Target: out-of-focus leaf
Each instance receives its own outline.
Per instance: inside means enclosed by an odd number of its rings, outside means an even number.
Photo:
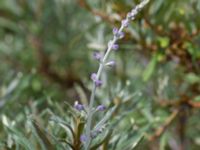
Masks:
[[[80,100],[82,104],[87,105],[88,105],[87,96],[83,89],[78,85],[75,85],[75,87],[80,97]]]
[[[194,101],[200,101],[200,94],[198,97],[197,95],[194,99]]]
[[[97,150],[101,145],[103,145],[103,147],[105,147],[106,148],[107,146],[105,146],[105,143],[108,143],[112,134],[112,130],[111,130],[106,134],[105,138],[102,139],[100,142],[92,146],[91,146],[91,150]],[[104,144],[104,145],[103,144]]]
[[[1,27],[9,29],[15,32],[19,32],[19,29],[15,23],[10,20],[9,20],[5,18],[0,17],[0,27],[3,28]]]
[[[191,43],[187,42],[186,41],[185,46],[190,54],[192,55],[194,59],[199,59],[200,57],[200,51],[198,47],[195,47],[195,45]]]
[[[153,5],[152,4],[149,12],[151,14],[156,14],[162,6],[162,5],[164,2],[164,0],[158,0],[154,2]]]
[[[188,83],[192,84],[196,83],[200,83],[200,76],[197,75],[193,73],[188,73],[190,74],[187,74],[185,79]]]
[[[140,135],[135,134],[137,135],[133,135],[130,137],[124,138],[124,139],[119,141],[120,144],[118,144],[116,150],[123,150],[121,149],[126,150],[132,149],[130,150],[132,150],[137,147],[140,142],[143,138],[143,135],[138,134]]]
[[[41,140],[43,143],[46,150],[55,150],[55,146],[54,145],[49,138],[49,137],[45,131],[41,128],[35,120],[33,120],[32,123],[34,127],[34,128],[36,131],[38,136]]]
[[[23,11],[22,10],[20,6],[19,6],[17,1],[13,0],[1,0],[0,7],[0,9],[3,9],[12,13],[13,14],[21,15]]]
[[[113,107],[112,109],[111,107],[111,111],[110,109],[106,114],[99,122],[100,123],[96,123],[98,124],[94,127],[94,130],[98,130],[99,129],[106,123],[113,113],[115,111],[116,107]]]
[[[143,81],[146,81],[144,82],[148,81],[153,74],[154,73],[157,62],[157,54],[155,54],[152,58],[150,62],[147,66],[143,73]]]
[[[81,144],[80,138],[82,133],[83,133],[83,131],[85,123],[80,120],[82,119],[78,118],[76,120],[77,127],[76,131],[77,129],[76,134],[76,139],[73,140],[76,140],[76,147],[79,148],[80,148]]]
[[[162,48],[166,48],[169,44],[170,40],[169,42],[170,39],[167,37],[159,37],[158,40],[161,47]]]
[[[50,120],[50,121],[54,121],[55,123],[60,124],[61,127],[64,128],[67,133],[69,132],[67,131],[71,131],[69,133],[71,134],[73,138],[75,138],[75,134],[72,127],[66,122],[62,120],[62,119],[57,116],[52,116]]]
[[[165,150],[168,143],[168,135],[167,134],[163,134],[161,137],[160,144],[160,150]]]
[[[30,150],[35,149],[31,142],[19,131],[16,129],[12,127],[8,126],[7,128],[10,132],[14,134],[13,137],[15,142],[24,148],[26,149],[24,150]]]

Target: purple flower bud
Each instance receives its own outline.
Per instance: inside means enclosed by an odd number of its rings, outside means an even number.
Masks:
[[[100,61],[102,59],[103,55],[99,52],[94,52],[93,54],[93,58]]]
[[[117,28],[113,28],[113,32],[114,36],[115,36],[120,39],[124,37],[124,32],[121,31],[121,33]]]
[[[103,82],[100,80],[95,80],[95,84],[98,88],[99,87],[101,86]]]
[[[85,136],[84,134],[80,136],[80,141],[83,143],[87,141],[87,139],[86,134]]]
[[[118,28],[113,28],[113,34],[116,35],[118,34]]]
[[[137,10],[135,9],[134,8],[131,12],[132,17],[136,15],[137,14]]]
[[[99,128],[95,130],[91,133],[91,137],[94,138],[96,137],[103,132],[103,128],[101,128],[103,127]]]
[[[98,87],[100,87],[101,86],[103,82],[101,80],[97,79],[97,74],[96,73],[92,73],[91,75],[91,79],[94,80],[92,81],[96,83],[94,84]]]
[[[111,47],[111,49],[116,50],[119,48],[119,45],[114,43],[111,41],[108,43],[108,47]]]
[[[96,110],[99,111],[103,111],[107,108],[103,105],[98,105],[100,106],[97,106]]]
[[[91,78],[94,82],[96,80],[97,76],[97,74],[96,73],[92,73],[91,76]]]
[[[97,129],[97,133],[99,133],[99,134],[103,132],[103,130],[104,129],[101,128]]]
[[[110,66],[111,67],[115,66],[116,62],[115,64],[115,61],[110,61],[106,63],[106,66]]]
[[[92,132],[91,135],[92,139],[93,138],[97,137],[98,133],[96,132]]]
[[[118,36],[121,40],[125,35],[124,32],[119,32],[118,35]]]
[[[80,111],[84,110],[84,106],[78,103],[78,102],[77,100],[74,104],[74,108],[79,111]]]
[[[113,50],[117,50],[119,47],[119,45],[117,44],[113,44],[112,47]]]
[[[137,15],[137,11],[136,10],[132,10],[131,12],[127,14],[127,19],[132,20],[136,19],[135,18],[136,13]]]
[[[127,15],[127,18],[130,19],[132,18],[132,13],[129,12]]]
[[[128,27],[129,23],[129,20],[128,19],[124,19],[123,21],[122,19],[122,24],[124,27]]]

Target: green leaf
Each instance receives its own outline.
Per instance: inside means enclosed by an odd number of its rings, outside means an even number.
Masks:
[[[17,26],[17,24],[16,24],[12,21],[8,19],[0,17],[0,27],[3,28],[1,27],[6,28],[7,28],[15,32],[19,32],[19,28]]]
[[[195,101],[200,101],[200,95],[199,95],[195,97],[194,100]]]
[[[96,130],[102,127],[108,120],[116,109],[116,107],[112,107],[114,108],[111,108],[111,110],[109,110],[106,114],[101,120],[101,122],[100,120],[98,124],[97,122],[97,124],[94,128],[94,130]]]
[[[190,73],[186,75],[185,79],[188,83],[192,84],[196,83],[200,83],[200,76],[199,76],[194,73]]]
[[[157,62],[157,54],[155,54],[151,60],[151,61],[147,66],[143,73],[143,81],[145,81],[145,82],[149,80],[155,70]]]
[[[13,137],[16,143],[20,144],[21,146],[25,148],[25,150],[31,150],[35,149],[31,142],[24,136],[21,132],[14,128],[9,126],[9,128],[7,125],[8,130],[12,133],[13,133]]]
[[[62,119],[57,116],[52,116],[50,120],[51,121],[52,121],[58,124],[63,128],[64,128],[66,132],[71,134],[73,137],[74,138],[75,138],[75,134],[72,127],[66,122],[62,120]]]
[[[158,39],[160,47],[163,48],[164,48],[168,47],[170,40],[168,37],[159,37]]]
[[[102,139],[104,140],[102,140],[98,143],[91,147],[91,150],[95,150],[99,148],[102,144],[107,143],[108,143],[110,138],[112,134],[112,130],[111,130],[106,134],[105,138]]]
[[[185,47],[186,47],[188,52],[191,54],[194,59],[199,59],[200,57],[200,52],[199,47],[195,47],[195,45],[191,43],[187,42],[185,43]]]
[[[44,146],[46,150],[55,150],[55,146],[51,142],[48,135],[47,134],[44,130],[44,129],[41,128],[38,123],[34,120],[33,119],[32,124],[33,126],[36,131],[36,132],[38,136],[41,140],[43,144],[43,146]]]
[[[132,135],[129,137],[124,138],[118,142],[121,144],[118,144],[116,150],[123,150],[121,149],[126,150],[130,150],[128,149],[132,150],[136,148],[142,140],[144,136],[141,134],[134,134],[136,135]]]
[[[168,139],[169,141],[168,137],[168,133],[167,135],[166,133],[162,135],[160,141],[160,150],[165,150],[167,143],[168,145]]]

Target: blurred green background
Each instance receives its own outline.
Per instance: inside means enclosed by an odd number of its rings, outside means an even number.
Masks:
[[[140,0],[14,0],[0,0],[0,118],[0,149],[22,149],[24,143],[28,143],[22,137],[29,139],[36,149],[44,149],[32,134],[28,116],[35,116],[42,126],[48,126],[50,132],[58,137],[65,137],[61,131],[48,122],[49,117],[53,113],[70,121],[68,113],[69,107],[65,105],[66,102],[72,105],[76,99],[86,105],[91,89],[90,73],[97,71],[98,63],[93,60],[92,55],[93,51],[105,51],[108,42],[112,37],[112,27],[119,27],[121,20]],[[98,90],[96,104],[102,103],[109,107],[117,106],[117,110],[110,121],[115,122],[117,117],[122,119],[113,125],[116,129],[113,134],[105,149],[127,150],[123,145],[132,145],[135,139],[128,141],[126,139],[136,138],[142,134],[143,138],[136,149],[162,150],[166,149],[179,150],[200,150],[200,123],[199,119],[200,97],[200,4],[200,0],[152,0],[130,25],[126,32],[125,38],[119,41],[120,49],[110,57],[117,62],[116,68],[106,69],[102,77],[104,84],[102,88]],[[124,135],[124,139],[117,141],[114,135]],[[112,143],[121,143],[117,145]]]

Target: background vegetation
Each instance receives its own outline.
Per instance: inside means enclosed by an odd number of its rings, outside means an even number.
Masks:
[[[78,149],[82,146],[79,139],[84,123],[82,114],[75,111],[70,107],[76,99],[86,105],[91,88],[90,73],[95,71],[98,65],[92,58],[92,52],[97,50],[104,51],[108,41],[112,35],[112,28],[119,25],[121,20],[131,8],[137,4],[140,0],[9,0],[0,0],[0,7],[0,119],[0,149],[6,150],[15,149],[43,150]],[[117,63],[116,68],[107,70],[103,76],[104,84],[102,88],[98,90],[96,104],[102,103],[109,108],[116,105],[116,109],[109,120],[109,124],[104,133],[94,140],[93,149],[99,148],[113,150],[128,150],[134,147],[138,149],[161,150],[169,149],[176,150],[200,150],[200,123],[199,119],[200,111],[200,35],[200,0],[152,0],[126,31],[126,37],[120,41],[120,49],[116,54],[111,56]],[[96,118],[100,118],[105,114],[101,113]]]

